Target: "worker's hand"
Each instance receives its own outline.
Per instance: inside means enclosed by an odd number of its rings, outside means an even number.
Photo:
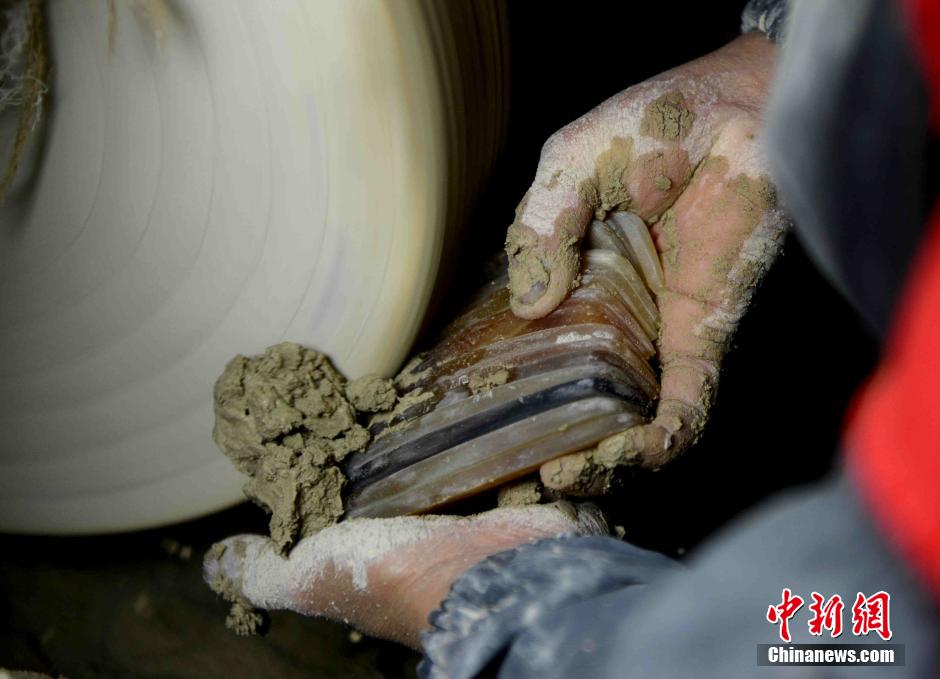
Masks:
[[[665,284],[657,299],[662,321],[657,354],[662,369],[660,398],[655,420],[607,439],[594,451],[572,455],[545,465],[540,472],[545,486],[570,493],[590,495],[604,492],[615,467],[629,463],[657,469],[696,440],[704,424],[717,381],[719,365],[754,288],[779,248],[784,228],[757,140],[776,48],[763,35],[751,34],[738,38],[723,49],[622,92],[553,135],[544,146],[534,183],[521,202],[507,238],[512,309],[519,317],[538,318],[551,312],[577,283],[580,242],[591,220],[613,211],[631,211],[647,222],[662,260]]]
[[[472,565],[490,555],[538,539],[574,533],[592,535],[607,534],[607,525],[596,507],[564,503],[500,509],[469,517],[404,517],[392,519],[354,519],[330,527],[297,543],[286,559],[280,556],[269,539],[254,534],[231,537],[210,550],[204,561],[204,577],[213,589],[246,606],[271,610],[288,609],[306,615],[325,617],[349,623],[367,633],[418,647],[420,632],[428,626],[427,617],[443,601],[455,579]]]

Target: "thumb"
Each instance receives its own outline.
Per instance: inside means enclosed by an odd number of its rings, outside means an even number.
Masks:
[[[581,159],[568,152],[573,145],[562,130],[547,141],[543,148],[535,180],[517,208],[514,221],[508,230],[506,247],[509,263],[509,285],[512,311],[521,318],[532,319],[544,317],[562,302],[573,287],[580,268],[579,243],[595,212],[596,192],[590,189],[589,173],[581,168]]]

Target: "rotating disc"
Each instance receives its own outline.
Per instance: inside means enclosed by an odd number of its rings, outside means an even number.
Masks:
[[[51,70],[45,117],[0,217],[0,530],[67,533],[134,529],[195,517],[241,500],[241,479],[212,443],[211,386],[228,359],[288,339],[324,350],[346,374],[392,373],[408,351],[425,312],[448,230],[493,157],[502,118],[486,123],[486,143],[467,164],[453,140],[468,122],[454,119],[454,102],[469,91],[439,69],[440,46],[427,7],[406,3],[316,1],[192,0],[170,4],[157,0],[114,3],[51,0],[47,12]],[[454,165],[464,168],[462,187],[453,187]],[[490,77],[487,97],[501,95]]]

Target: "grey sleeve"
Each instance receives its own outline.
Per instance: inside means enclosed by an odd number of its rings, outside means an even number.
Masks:
[[[788,0],[749,0],[742,14],[741,32],[746,33],[752,31],[764,32],[772,42],[780,42],[782,37],[787,14]]]
[[[613,538],[573,536],[544,540],[493,556],[476,565],[457,580],[444,604],[429,619],[431,629],[423,634],[424,659],[419,667],[419,676],[456,678],[477,676],[523,634],[565,616],[565,609],[584,600],[592,600],[612,591],[624,594],[639,590],[665,573],[682,569],[676,562],[658,553],[641,549]],[[540,655],[543,647],[537,637],[515,645],[514,653]]]
[[[757,644],[780,643],[776,626],[766,621],[767,606],[778,603],[785,586],[809,600],[810,591],[840,595],[850,603],[856,592],[890,592],[893,642],[906,645],[906,667],[892,669],[892,677],[931,676],[940,661],[940,620],[935,602],[877,533],[848,480],[837,477],[817,487],[776,501],[702,548],[686,569],[660,555],[608,538],[566,538],[546,541],[494,556],[460,577],[423,638],[426,656],[419,669],[421,677],[473,677],[482,673],[508,677],[695,677],[703,679],[757,675]],[[790,622],[794,643],[869,642],[873,639],[813,637],[808,633],[808,615]],[[858,677],[857,667],[803,667],[800,676]],[[793,676],[791,667],[761,667],[761,677]]]

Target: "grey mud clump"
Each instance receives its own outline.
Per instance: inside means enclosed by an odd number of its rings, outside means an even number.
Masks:
[[[510,370],[504,367],[497,367],[482,373],[471,373],[467,379],[467,386],[473,395],[486,393],[497,387],[507,383],[510,378]]]
[[[640,123],[640,134],[664,141],[679,141],[685,138],[691,129],[695,116],[689,107],[682,93],[678,91],[670,91],[648,104]]]
[[[216,443],[240,471],[250,478],[243,489],[246,496],[270,512],[270,534],[276,549],[284,556],[297,541],[337,521],[344,512],[342,493],[346,480],[338,465],[349,453],[364,449],[370,439],[369,431],[358,422],[358,412],[348,400],[346,381],[323,354],[293,343],[283,343],[268,348],[260,355],[251,357],[237,356],[229,362],[214,388],[215,426],[213,436]]]
[[[497,503],[499,507],[507,507],[526,506],[541,503],[545,495],[545,490],[540,482],[536,479],[527,479],[503,485],[499,490]]]
[[[263,612],[254,609],[251,605],[240,593],[241,583],[233,583],[226,579],[219,570],[209,584],[210,588],[231,605],[230,610],[225,621],[225,626],[239,636],[250,636],[260,634],[265,622],[265,616]],[[225,545],[218,543],[210,548],[208,557],[215,561],[219,561],[227,549]],[[236,543],[238,547],[244,548],[241,543]]]
[[[398,397],[393,380],[376,375],[367,375],[350,381],[346,387],[346,395],[352,405],[359,411],[371,413],[389,411],[395,407]]]
[[[349,453],[364,450],[372,438],[363,423],[371,412],[372,418],[413,417],[434,394],[414,388],[400,399],[394,381],[371,374],[348,383],[323,354],[289,341],[267,348],[262,354],[250,357],[238,355],[226,365],[214,388],[215,425],[212,438],[239,471],[249,478],[243,489],[246,496],[270,512],[269,531],[274,548],[285,558],[294,544],[339,520],[344,512],[343,493],[346,479],[339,465]],[[265,616],[240,595],[241,585],[226,580],[220,571],[209,584],[211,588],[232,605],[225,626],[242,636],[258,634],[265,624]],[[209,558],[219,560],[227,547],[216,543],[209,552]],[[235,550],[244,549],[243,543],[236,543]]]

